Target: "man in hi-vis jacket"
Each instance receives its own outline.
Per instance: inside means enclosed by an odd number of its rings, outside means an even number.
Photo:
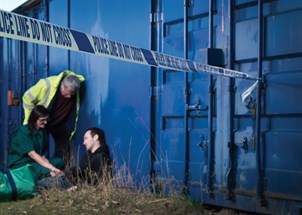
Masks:
[[[24,111],[24,120],[23,124],[28,124],[28,118],[32,109],[36,105],[42,105],[48,109],[49,113],[49,121],[46,127],[47,132],[52,135],[55,143],[55,157],[60,157],[65,159],[69,159],[69,144],[75,132],[80,106],[80,90],[79,90],[81,83],[85,81],[85,79],[82,75],[78,75],[69,70],[65,70],[56,76],[51,76],[44,79],[40,79],[37,83],[25,92],[22,98]]]

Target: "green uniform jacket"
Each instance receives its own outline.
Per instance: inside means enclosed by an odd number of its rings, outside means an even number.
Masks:
[[[13,136],[8,156],[8,167],[14,169],[23,166],[27,164],[31,164],[31,168],[33,172],[36,179],[40,179],[49,176],[49,170],[35,162],[28,154],[30,151],[34,151],[40,155],[43,156],[48,149],[48,137],[45,129],[35,130],[31,131],[27,125],[23,125],[18,129],[17,133]],[[64,161],[60,158],[52,158],[48,160],[51,164],[60,169],[64,169]]]
[[[25,92],[22,98],[23,102],[24,116],[24,125],[28,123],[28,119],[32,109],[36,105],[42,105],[51,111],[51,107],[52,101],[57,91],[60,87],[60,83],[65,76],[71,74],[77,76],[82,83],[86,80],[82,75],[78,75],[69,70],[65,70],[56,76],[51,76],[44,79],[40,79],[37,83]],[[78,116],[80,107],[80,94],[81,93],[77,92],[76,99],[76,109],[73,114],[70,114],[70,119],[67,120],[68,125],[66,125],[66,129],[70,136],[69,141],[71,140],[76,130],[76,125],[78,120]]]
[[[27,155],[31,151],[36,151],[41,157],[44,153],[43,149],[43,145],[49,146],[48,145],[48,140],[45,129],[36,130],[30,131],[28,125],[23,125],[18,129],[17,133],[13,136],[8,156],[8,164],[9,168],[17,168],[33,162],[35,161],[32,158]]]

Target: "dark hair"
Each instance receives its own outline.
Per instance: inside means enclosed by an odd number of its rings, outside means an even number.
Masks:
[[[48,111],[45,107],[41,105],[38,105],[34,107],[31,112],[28,120],[28,128],[29,126],[30,130],[34,130],[35,128],[36,121],[41,117],[45,117],[49,115]]]
[[[93,136],[98,135],[98,140],[99,140],[101,144],[106,144],[106,139],[104,131],[101,129],[96,127],[92,127],[92,128],[87,129],[85,133],[88,131],[90,131],[92,137],[95,137]]]

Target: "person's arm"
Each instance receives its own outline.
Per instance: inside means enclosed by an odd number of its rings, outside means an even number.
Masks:
[[[51,176],[62,175],[64,175],[64,173],[60,170],[55,167],[46,159],[41,156],[33,150],[33,151],[28,152],[28,155],[35,161],[42,166],[50,170],[50,172]]]
[[[46,86],[45,79],[41,79],[33,86],[27,90],[24,94],[22,98],[23,103],[24,115],[24,120],[23,124],[27,124],[28,123],[28,119],[32,109],[33,109],[34,106],[40,102],[40,99],[42,95],[45,95],[46,91]]]

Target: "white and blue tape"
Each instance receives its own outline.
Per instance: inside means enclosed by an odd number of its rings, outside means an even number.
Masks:
[[[76,51],[88,53],[100,56],[141,64],[173,70],[183,71],[197,73],[205,73],[243,79],[257,80],[257,78],[245,73],[237,71],[214,66],[207,65],[169,55],[164,54],[150,50],[139,48],[126,44],[91,35],[81,32],[42,21],[6,11],[0,10],[0,37],[4,37],[34,43],[61,48]]]

